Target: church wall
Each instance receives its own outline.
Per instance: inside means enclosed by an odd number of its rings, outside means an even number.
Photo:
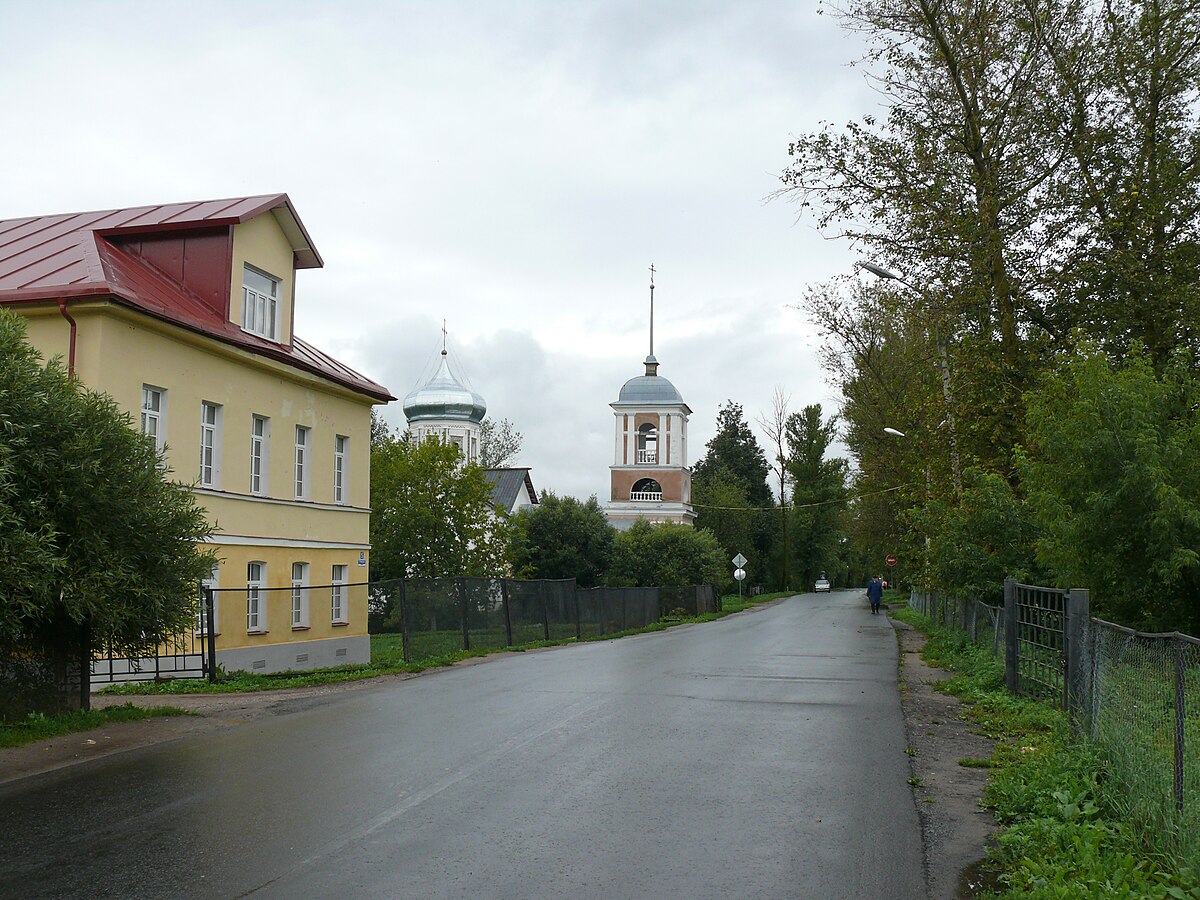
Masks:
[[[683,470],[666,471],[647,467],[648,468],[612,469],[612,486],[611,499],[619,501],[629,501],[632,488],[634,484],[644,478],[653,478],[661,485],[664,501],[690,502],[690,472]]]

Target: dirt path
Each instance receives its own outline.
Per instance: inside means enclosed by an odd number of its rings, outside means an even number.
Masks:
[[[935,691],[933,685],[950,674],[927,666],[918,654],[926,639],[922,633],[893,620],[900,644],[903,710],[910,751],[913,788],[922,830],[927,885],[932,900],[972,896],[966,870],[981,859],[995,824],[989,812],[979,808],[988,770],[958,765],[960,760],[989,758],[994,742],[970,732],[957,699]],[[97,695],[92,699],[95,707],[132,703],[140,707],[177,706],[196,715],[118,723],[25,746],[0,750],[0,784],[123,751],[246,723],[258,717],[286,714],[330,701],[348,692],[379,689],[419,675],[385,676],[369,680],[256,693],[122,696]],[[458,665],[479,665],[493,656],[465,660]]]
[[[912,783],[921,824],[927,883],[931,900],[947,900],[973,896],[978,885],[972,882],[972,866],[983,858],[986,846],[996,826],[992,814],[979,806],[988,777],[988,769],[959,765],[960,760],[990,758],[995,742],[972,732],[962,717],[962,704],[954,697],[935,691],[934,684],[950,677],[951,673],[928,666],[919,654],[926,641],[925,634],[893,619],[901,651],[902,704],[911,757]]]

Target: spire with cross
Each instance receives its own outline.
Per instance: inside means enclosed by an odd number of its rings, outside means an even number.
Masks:
[[[654,283],[655,267],[652,263],[649,269],[650,273],[650,346],[649,353],[650,357],[654,357],[654,291],[655,285]]]

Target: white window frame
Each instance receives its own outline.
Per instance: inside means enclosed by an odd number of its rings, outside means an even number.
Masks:
[[[349,565],[333,565],[331,579],[331,624],[349,624],[348,594],[346,587],[349,575]]]
[[[167,407],[167,389],[148,384],[142,384],[141,433],[152,437],[156,451],[162,455],[166,445]]]
[[[309,580],[310,564],[306,562],[293,562],[292,567],[291,594],[291,628],[296,629],[304,629],[309,627]]]
[[[308,499],[310,490],[310,450],[312,442],[312,429],[308,427],[297,425],[295,430],[294,486],[296,499]]]
[[[223,407],[219,404],[202,401],[201,408],[199,484],[204,487],[219,488],[221,479],[221,440],[223,417]]]
[[[335,504],[347,504],[348,470],[348,451],[349,437],[342,435],[335,435],[333,497]]]
[[[273,341],[278,341],[280,324],[280,294],[281,280],[248,264],[244,266],[243,285],[243,311],[241,328],[245,331]],[[247,276],[251,273],[270,282],[269,293],[249,285]]]
[[[247,565],[247,633],[263,633],[267,632],[266,609],[266,595],[267,563],[262,561],[250,561]]]
[[[207,633],[203,601],[205,588],[212,590],[214,633],[220,634],[219,619],[219,565],[215,563],[209,575],[201,580],[200,600],[197,618],[196,635],[202,635]]]
[[[254,495],[264,495],[268,493],[270,422],[270,418],[254,414],[252,418],[250,462],[250,493]]]

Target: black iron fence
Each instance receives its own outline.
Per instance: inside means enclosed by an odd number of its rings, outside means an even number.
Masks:
[[[373,634],[400,634],[405,661],[434,658],[459,650],[495,649],[543,641],[600,636],[648,626],[669,617],[693,616],[719,610],[720,594],[713,585],[665,587],[621,587],[579,588],[573,580],[525,580],[502,578],[447,577],[443,578],[411,578],[369,583],[369,631]]]

